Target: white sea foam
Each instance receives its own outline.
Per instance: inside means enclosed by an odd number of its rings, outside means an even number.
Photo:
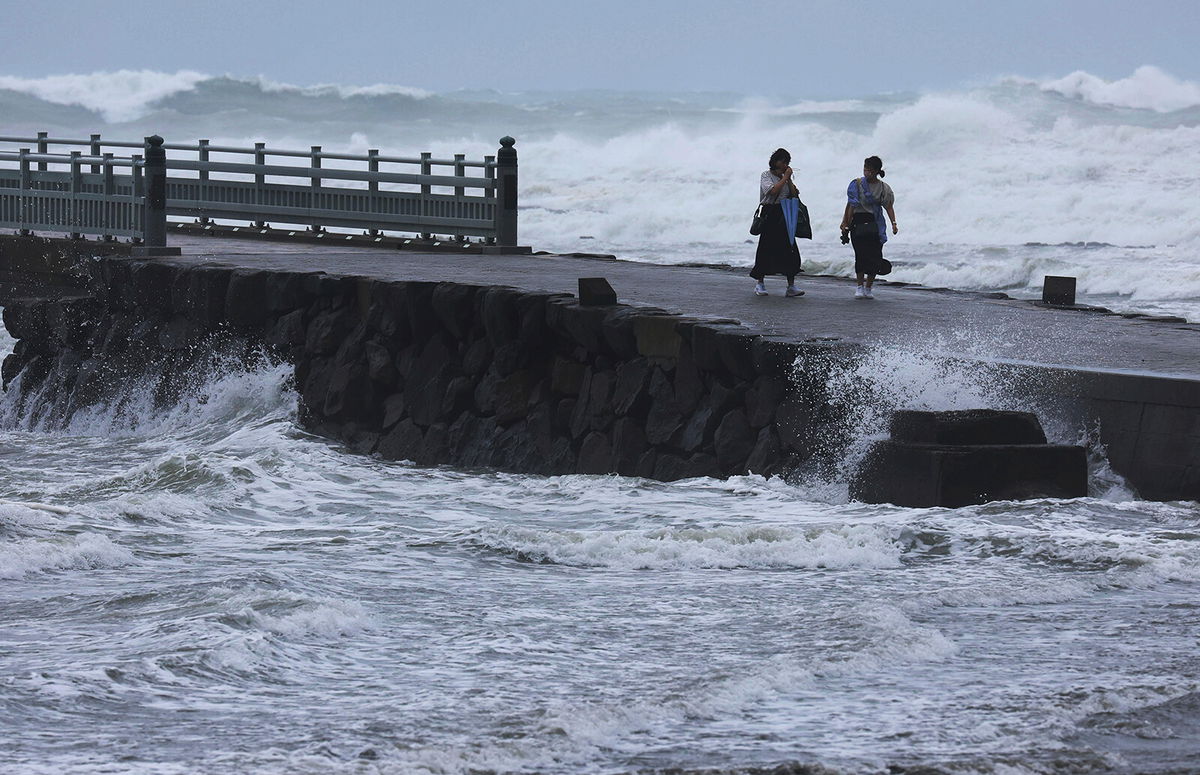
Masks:
[[[423,89],[395,84],[380,83],[363,86],[355,86],[336,84],[317,84],[305,86],[276,81],[261,76],[246,82],[258,84],[265,92],[294,93],[317,97],[334,95],[343,98],[362,96],[371,97],[401,96],[422,99],[430,97],[433,93]]]
[[[373,628],[372,618],[364,606],[354,601],[328,601],[320,603],[308,604],[297,610],[277,615],[250,609],[244,613],[259,627],[274,634],[294,637],[315,636],[330,638],[344,637]]]
[[[819,689],[831,681],[865,678],[905,666],[937,663],[957,653],[958,647],[939,630],[916,622],[895,607],[868,604],[848,607],[843,618],[856,637],[853,645],[831,658],[802,659],[785,652],[752,662],[747,669],[724,675],[700,675],[685,694],[650,691],[646,697],[633,701],[614,702],[598,698],[589,700],[548,698],[533,735],[523,735],[506,742],[394,751],[381,764],[403,771],[444,775],[482,771],[583,770],[599,751],[633,753],[657,745],[668,746],[678,729],[720,719],[736,719],[748,710],[801,692]]]
[[[480,529],[470,534],[468,541],[527,560],[575,566],[631,569],[742,568],[897,568],[901,551],[889,532],[868,525],[806,530],[776,527],[725,527],[636,531],[580,531],[542,530],[505,525]]]
[[[1064,77],[1038,82],[1039,88],[1101,105],[1168,112],[1200,105],[1200,84],[1178,79],[1157,67],[1148,65],[1137,68],[1131,76],[1110,81],[1083,71],[1076,71]]]
[[[62,538],[27,538],[8,541],[0,545],[0,579],[20,579],[35,573],[59,570],[82,570],[119,567],[132,563],[134,559],[130,551],[114,543],[104,535],[89,532]]]
[[[290,364],[261,361],[247,365],[214,352],[213,369],[196,369],[193,382],[182,387],[175,401],[162,406],[156,394],[159,382],[165,376],[151,370],[144,380],[128,380],[113,397],[99,403],[77,409],[65,420],[50,413],[53,405],[46,395],[59,386],[52,374],[29,401],[22,403],[16,400],[20,390],[10,390],[0,397],[0,427],[59,432],[82,436],[153,435],[173,430],[222,428],[234,420],[292,411],[296,395],[286,387],[291,375]]]
[[[992,335],[965,328],[943,332],[940,338],[926,342],[880,342],[850,357],[817,353],[801,357],[795,366],[800,379],[821,380],[823,391],[837,419],[823,432],[819,461],[825,464],[810,473],[807,487],[820,489],[821,482],[834,482],[844,498],[846,485],[874,443],[888,436],[889,418],[897,410],[949,411],[975,409],[1029,409],[1001,369],[960,359],[978,347],[987,350]]]
[[[23,531],[53,527],[60,524],[61,520],[52,513],[42,509],[33,508],[19,502],[7,501],[0,503],[0,528],[16,528]]]
[[[855,646],[829,658],[799,659],[785,652],[757,663],[753,667],[730,676],[701,682],[685,696],[621,704],[597,703],[582,706],[570,703],[553,703],[542,725],[552,731],[563,731],[574,746],[603,748],[622,745],[622,739],[634,734],[643,735],[689,721],[736,717],[740,712],[778,697],[821,687],[826,681],[869,676],[904,665],[937,662],[957,654],[958,646],[937,629],[917,623],[896,607],[873,604],[850,606],[842,616],[856,634]]]
[[[119,71],[55,75],[38,78],[22,78],[10,76],[0,76],[0,88],[25,92],[51,103],[81,106],[98,113],[111,123],[136,119],[145,113],[151,103],[178,92],[190,90],[210,76],[198,72],[185,70],[169,73],[146,70],[117,70]]]

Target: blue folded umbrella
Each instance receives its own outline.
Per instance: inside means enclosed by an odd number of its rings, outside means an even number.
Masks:
[[[782,210],[789,239],[794,245],[795,242],[796,225],[798,218],[799,200],[794,198],[787,198],[779,200]]]

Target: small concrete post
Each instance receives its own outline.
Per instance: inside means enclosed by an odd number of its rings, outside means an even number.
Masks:
[[[605,277],[580,277],[578,281],[578,296],[580,305],[586,306],[617,305],[617,297],[615,291]]]
[[[1043,302],[1050,305],[1073,306],[1076,300],[1076,277],[1052,276],[1044,276],[1043,293]]]
[[[71,184],[70,188],[71,198],[71,225],[74,230],[70,232],[70,238],[74,240],[82,239],[82,235],[78,230],[81,226],[83,218],[83,201],[78,197],[82,192],[82,182],[81,151],[70,151],[70,174]]]
[[[162,247],[166,245],[166,154],[161,136],[155,135],[145,138],[145,199],[146,205],[143,227],[147,247]]]
[[[508,135],[500,139],[501,146],[496,155],[497,178],[495,221],[497,244],[501,246],[517,246],[517,218],[518,196],[517,153],[514,147],[516,140]]]
[[[33,232],[24,226],[31,220],[32,198],[31,194],[32,182],[29,157],[30,148],[22,148],[18,150],[20,155],[19,166],[21,200],[19,209],[22,226],[19,230],[19,234],[23,236],[30,236]]]
[[[90,155],[95,156],[101,156],[101,134],[90,134]],[[91,174],[101,174],[101,165],[97,164],[93,164],[91,167]]]
[[[379,181],[373,179],[368,181],[368,202],[369,212],[376,213],[378,208],[377,203],[377,196],[379,189]],[[370,149],[367,151],[368,159],[368,171],[371,173],[379,173],[379,162],[378,158],[381,152],[377,149]],[[379,237],[380,231],[376,228],[372,227],[368,229],[367,235],[373,237]]]

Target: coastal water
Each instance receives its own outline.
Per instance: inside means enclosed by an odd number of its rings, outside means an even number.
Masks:
[[[893,408],[1011,408],[1020,400],[1000,376],[965,371],[927,341],[826,365],[834,394],[872,396],[830,439],[822,468],[784,480],[751,476],[664,483],[613,476],[540,477],[384,462],[357,455],[299,430],[288,366],[267,362],[201,378],[177,405],[156,407],[145,384],[59,427],[0,395],[0,771],[25,775],[68,773],[182,775],[589,773],[663,775],[782,772],[1189,773],[1200,759],[1200,505],[1139,501],[1091,444],[1091,496],[950,509],[907,509],[849,502],[844,476]],[[540,249],[610,251],[637,261],[749,264],[753,248],[743,243],[759,169],[777,144],[793,150],[805,197],[826,237],[804,249],[809,271],[848,273],[850,259],[833,237],[841,189],[868,151],[885,156],[903,232],[889,247],[898,280],[1033,294],[1043,273],[1078,274],[1087,299],[1115,307],[1200,317],[1200,203],[1186,195],[1200,173],[1200,99],[1193,86],[1146,69],[1112,85],[1079,75],[1050,83],[1010,79],[953,94],[887,95],[818,103],[710,95],[430,95],[392,87],[295,87],[194,74],[132,74],[0,82],[0,103],[13,130],[134,137],[147,133],[333,149],[489,153],[502,133],[519,136],[526,240]],[[1039,406],[1054,441],[1090,443],[1087,430]]]
[[[1199,753],[1200,508],[1195,504],[1138,502],[1093,450],[1092,498],[995,504],[961,509],[907,509],[848,502],[840,470],[876,432],[878,416],[847,421],[831,474],[788,481],[753,476],[665,483],[610,476],[541,477],[413,466],[354,455],[298,429],[288,367],[267,364],[199,382],[177,406],[154,408],[150,386],[132,387],[107,406],[53,428],[3,402],[0,483],[0,759],[10,773],[749,773],[784,765],[794,772],[883,772],[890,766],[959,773],[1190,772]],[[917,351],[830,369],[835,387],[879,390],[910,406],[1008,405],[1004,387]],[[1052,437],[1075,431],[1045,416]]]

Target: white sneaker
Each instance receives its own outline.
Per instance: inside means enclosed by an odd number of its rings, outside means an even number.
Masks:
[[[864,285],[858,285],[853,296],[857,299],[865,298]]]
[[[805,292],[799,289],[794,286],[789,286],[786,290],[786,297],[796,297],[803,296]]]
[[[756,285],[754,291],[755,295],[762,296],[768,295],[768,292],[765,287],[764,283],[760,281]]]
[[[875,298],[873,294],[871,286],[865,286],[863,294],[863,298],[868,299],[873,299]]]

